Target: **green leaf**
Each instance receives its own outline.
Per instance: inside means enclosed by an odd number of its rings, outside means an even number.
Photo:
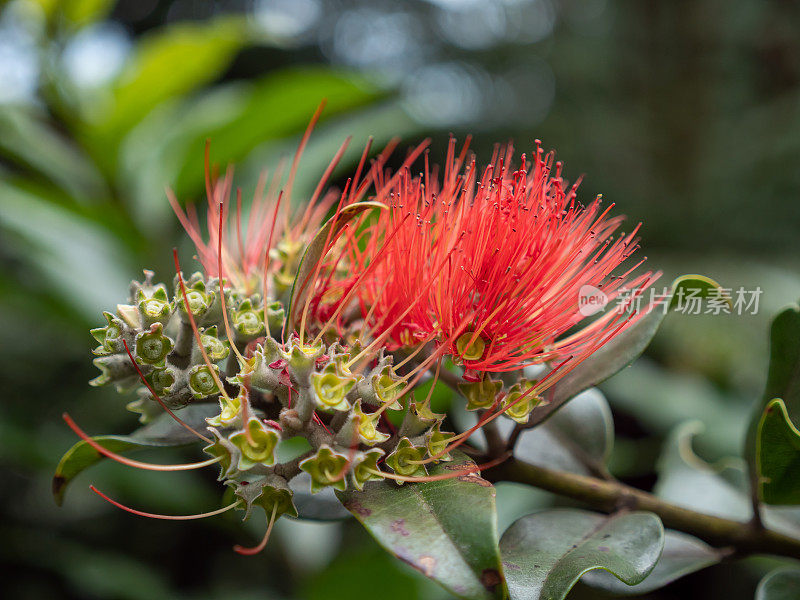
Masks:
[[[745,461],[738,458],[722,460],[713,465],[708,464],[695,454],[692,447],[692,438],[704,428],[702,422],[690,421],[679,426],[670,434],[657,465],[658,479],[653,491],[657,496],[677,505],[700,512],[746,523],[752,518],[752,504],[749,494]],[[764,524],[769,528],[793,537],[800,537],[800,510],[794,507],[763,506],[761,511]]]
[[[770,358],[768,376],[760,413],[773,398],[783,398],[787,413],[791,421],[796,423],[800,422],[800,307],[796,304],[787,308],[777,315],[772,323],[770,333]]]
[[[550,468],[588,475],[604,469],[613,447],[614,435],[613,419],[607,402],[599,390],[592,388],[579,394],[540,426],[526,431],[521,435],[515,448],[515,457],[530,463]]]
[[[776,398],[783,400],[788,419],[794,423],[800,423],[800,305],[795,304],[786,308],[773,319],[770,331],[770,355],[767,381],[764,392],[753,413],[747,434],[745,454],[753,472],[757,472],[756,444],[760,423],[768,404]]]
[[[800,504],[800,433],[789,417],[784,401],[776,398],[765,409],[758,427],[756,447],[756,462],[758,479],[759,497],[768,504],[794,505]]]
[[[96,223],[57,204],[56,200],[34,193],[9,181],[0,181],[0,229],[9,231],[19,237],[19,243],[11,247],[33,271],[41,273],[46,278],[47,292],[55,291],[71,304],[76,314],[90,321],[96,319],[102,308],[115,305],[119,300],[120,291],[127,289],[130,281],[130,272],[127,265],[129,257],[120,246],[120,239]]]
[[[558,405],[586,389],[604,381],[627,366],[642,354],[654,336],[668,312],[663,304],[654,306],[651,310],[632,325],[603,346],[580,365],[567,374],[552,390],[551,404]],[[670,309],[674,308],[679,298],[679,291],[700,290],[699,297],[708,297],[713,291],[723,289],[714,280],[701,275],[684,275],[674,280],[664,301]]]
[[[665,534],[665,542],[663,551],[654,568],[642,582],[631,586],[624,583],[606,571],[598,570],[588,572],[581,578],[581,582],[616,595],[641,595],[663,587],[680,578],[720,562],[724,556],[718,550],[691,536],[677,531],[667,530]]]
[[[314,283],[311,279],[318,262],[323,258],[326,242],[334,240],[347,223],[365,211],[376,208],[381,209],[387,209],[386,205],[373,201],[366,201],[348,205],[341,210],[337,218],[332,218],[325,223],[315,235],[305,250],[298,267],[298,271],[292,286],[289,302],[286,309],[286,319],[285,332],[290,333],[294,330],[295,320],[301,314],[293,315],[296,306],[299,308]]]
[[[498,546],[494,487],[474,473],[450,479],[398,486],[388,481],[367,483],[363,492],[351,491],[336,494],[344,505],[366,528],[385,549],[460,597],[474,599],[498,598],[502,593],[502,570]],[[431,475],[447,474],[475,464],[463,454],[454,451],[455,461],[428,468]]]
[[[149,424],[139,429],[129,436],[107,435],[93,437],[100,445],[109,450],[120,454],[133,450],[145,448],[177,446],[189,444],[199,439],[179,424],[169,415],[164,413]],[[52,483],[52,489],[55,500],[58,505],[62,504],[67,485],[84,470],[106,458],[83,439],[65,453],[56,469]],[[205,418],[215,415],[219,408],[211,404],[197,404],[175,412],[188,424],[196,428],[205,426]]]
[[[88,136],[98,158],[111,161],[115,158],[117,146],[123,134],[159,104],[171,98],[183,95],[217,78],[225,70],[241,47],[248,42],[246,21],[239,17],[221,17],[203,22],[174,24],[160,29],[144,38],[137,46],[132,56],[113,87],[110,109],[89,124]]]
[[[761,580],[756,591],[755,600],[796,600],[800,589],[800,569],[786,568],[773,571]]]
[[[105,17],[111,10],[114,4],[114,0],[60,0],[59,6],[64,16],[77,26],[81,26],[89,24]]]
[[[629,585],[641,583],[653,569],[664,547],[664,531],[660,519],[652,513],[636,512],[608,516],[575,509],[557,509],[529,515],[518,520],[503,534],[500,544],[509,592],[512,600],[562,600],[583,574],[595,569],[604,569]]]
[[[81,150],[69,142],[52,128],[41,113],[30,107],[9,107],[0,110],[0,152],[27,167],[40,173],[79,201],[102,196],[106,191],[104,183],[100,175]]]

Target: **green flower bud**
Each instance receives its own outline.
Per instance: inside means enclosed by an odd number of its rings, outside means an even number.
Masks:
[[[196,365],[189,370],[189,387],[195,399],[201,399],[219,393],[217,384],[212,374],[207,365],[206,364]],[[215,372],[218,373],[220,369],[215,365],[213,365]]]
[[[505,410],[504,415],[521,424],[527,423],[531,412],[537,404],[541,401],[540,397],[530,393],[521,400],[520,399],[525,393],[533,387],[533,383],[526,380],[522,380],[511,387],[503,400],[502,406]]]
[[[395,450],[386,458],[386,464],[398,475],[406,477],[418,477],[427,475],[427,471],[424,464],[415,464],[424,459],[426,454],[425,448],[421,448],[415,447],[407,437],[403,437],[400,441]],[[398,481],[399,484],[403,483]]]
[[[124,333],[126,328],[122,320],[118,318],[110,312],[104,311],[103,314],[108,324],[104,327],[91,329],[90,333],[100,345],[92,352],[98,356],[105,356],[117,353],[124,352],[124,347],[122,342]]]
[[[230,352],[229,343],[218,338],[217,326],[213,326],[201,331],[200,339],[207,356],[210,361],[215,363],[227,358]],[[202,354],[196,346],[193,348],[192,363],[198,363],[203,362]]]
[[[176,375],[175,368],[170,366],[164,366],[166,367],[154,369],[150,376],[150,382],[153,388],[159,395],[163,393],[170,393],[176,381]]]
[[[309,375],[314,371],[317,359],[323,355],[324,347],[321,342],[315,345],[300,345],[298,337],[291,336],[285,347],[280,352],[283,359],[287,361],[289,370],[291,374],[301,387],[308,387]]]
[[[167,324],[174,308],[168,297],[166,289],[162,284],[155,288],[151,294],[147,294],[144,290],[140,289],[136,292],[137,305],[141,321],[144,327],[148,327],[155,323]]]
[[[207,291],[206,284],[201,275],[197,273],[190,278],[189,282],[184,283],[186,290],[186,298],[193,316],[198,319],[204,316],[209,310],[213,304],[216,296],[213,291]],[[186,315],[186,304],[184,300],[184,296],[176,277],[174,304],[178,309],[181,315]]]
[[[300,469],[308,473],[311,477],[311,492],[316,493],[325,487],[331,486],[338,490],[343,491],[347,488],[344,473],[348,465],[348,457],[341,453],[333,451],[330,446],[322,444],[316,454],[299,463]]]
[[[242,341],[249,341],[257,338],[264,330],[263,311],[254,309],[252,303],[249,299],[245,299],[232,314],[232,323],[237,335],[237,340]]]
[[[138,375],[134,367],[129,358],[126,354],[114,354],[116,355],[103,356],[93,359],[93,363],[102,373],[88,383],[93,386],[98,387],[113,383],[124,386],[125,384],[138,382]]]
[[[250,417],[247,424],[249,435],[244,431],[239,431],[230,435],[228,439],[240,450],[240,455],[238,465],[240,471],[248,470],[258,464],[269,466],[275,464],[274,451],[280,438],[279,432],[267,426],[256,417]]]
[[[458,388],[467,400],[466,410],[472,410],[485,409],[491,407],[494,403],[497,395],[502,388],[502,381],[492,380],[490,376],[486,375],[478,382],[459,383]]]
[[[355,488],[360,491],[363,489],[365,483],[372,480],[382,480],[383,478],[374,472],[379,470],[376,462],[384,455],[384,451],[378,448],[373,448],[365,452],[361,452],[357,453],[353,460],[353,465],[350,478]]]
[[[154,323],[149,330],[138,334],[135,341],[136,358],[139,363],[149,364],[158,367],[163,367],[165,363],[166,358],[172,350],[174,343],[171,339],[163,334],[163,325],[160,323]]]

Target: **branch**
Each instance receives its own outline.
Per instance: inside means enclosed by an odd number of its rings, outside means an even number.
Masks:
[[[611,513],[622,509],[650,511],[658,515],[666,527],[678,530],[695,536],[716,547],[734,549],[736,554],[771,554],[800,559],[800,540],[766,529],[760,529],[741,522],[704,514],[669,503],[651,494],[618,482],[548,469],[512,459],[486,471],[483,476],[491,481],[507,481],[527,484],[586,503],[597,509]]]

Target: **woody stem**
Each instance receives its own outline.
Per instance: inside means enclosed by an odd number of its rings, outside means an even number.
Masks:
[[[528,484],[590,505],[594,508],[609,513],[621,510],[643,510],[652,512],[659,516],[666,527],[681,531],[697,537],[716,547],[729,549],[737,555],[770,554],[800,559],[800,539],[787,536],[772,530],[754,527],[749,524],[705,514],[669,503],[651,494],[619,482],[548,469],[511,458],[507,461],[485,471],[483,476],[490,481],[506,481]]]

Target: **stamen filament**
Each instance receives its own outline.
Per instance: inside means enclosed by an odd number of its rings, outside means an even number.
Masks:
[[[235,545],[233,548],[234,551],[240,554],[249,556],[259,554],[266,546],[270,537],[273,526],[276,521],[276,517],[278,505],[277,501],[273,506],[272,512],[269,518],[266,532],[259,544],[254,547],[244,547],[240,545]]]
[[[114,506],[132,514],[149,518],[167,520],[196,520],[221,514],[239,506],[241,503],[241,499],[225,507],[212,511],[191,515],[165,515],[141,511],[124,505],[108,496],[94,486],[90,485],[90,489],[102,498]]]
[[[221,456],[195,463],[191,463],[171,465],[163,465],[139,461],[128,458],[105,448],[82,430],[66,412],[61,415],[67,424],[80,438],[86,442],[99,453],[121,464],[145,470],[160,471],[166,472],[192,470],[206,467],[221,461],[223,457]]]

